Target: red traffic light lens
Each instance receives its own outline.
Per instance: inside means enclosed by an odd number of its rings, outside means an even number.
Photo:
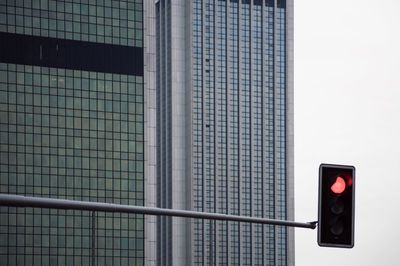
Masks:
[[[339,194],[343,193],[346,188],[346,183],[344,179],[340,176],[339,175],[336,179],[335,183],[331,186],[331,191],[335,193],[335,194]]]

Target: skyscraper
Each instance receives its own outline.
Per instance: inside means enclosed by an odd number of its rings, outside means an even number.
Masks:
[[[149,51],[144,45],[144,8],[147,4],[140,0],[115,1],[111,0],[9,0],[0,2],[0,193],[6,193],[138,205],[145,204],[145,180],[144,173],[149,168],[146,146],[150,145],[144,130],[148,124],[147,110],[149,106],[146,94],[151,74],[146,73],[149,67],[143,58]],[[0,265],[142,265],[145,259],[144,216],[96,213],[77,211],[0,207]]]
[[[293,0],[156,0],[157,110],[157,182],[158,186],[157,203],[160,207],[283,219],[294,219],[293,178],[293,5]],[[157,234],[158,240],[157,252],[159,262],[163,265],[294,265],[294,238],[292,229],[232,222],[159,218]]]

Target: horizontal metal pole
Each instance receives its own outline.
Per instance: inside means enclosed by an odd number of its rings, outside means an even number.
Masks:
[[[298,222],[254,217],[234,215],[215,213],[198,212],[194,211],[169,209],[151,207],[124,205],[108,203],[82,201],[50,198],[35,197],[7,194],[0,194],[0,206],[20,207],[46,208],[76,210],[108,212],[129,213],[137,214],[156,215],[192,218],[217,220],[243,222],[262,224],[267,224],[294,227],[298,227],[314,229],[316,228],[315,222],[304,223]]]

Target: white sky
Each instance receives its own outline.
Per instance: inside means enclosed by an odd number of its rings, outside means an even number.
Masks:
[[[322,248],[317,245],[317,230],[296,229],[296,266],[363,265],[400,265],[400,225],[400,120],[400,0],[337,0],[333,1],[321,0],[294,0],[295,4],[295,144],[295,209],[297,221],[317,221],[318,167],[320,163],[334,163],[356,165],[356,200],[355,245],[353,249]]]

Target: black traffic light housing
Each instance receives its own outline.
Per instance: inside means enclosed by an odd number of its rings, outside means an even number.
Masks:
[[[354,166],[339,165],[325,164],[321,164],[319,170],[319,199],[318,222],[318,245],[326,247],[337,247],[352,248],[354,245],[354,224],[355,178],[355,170]]]

